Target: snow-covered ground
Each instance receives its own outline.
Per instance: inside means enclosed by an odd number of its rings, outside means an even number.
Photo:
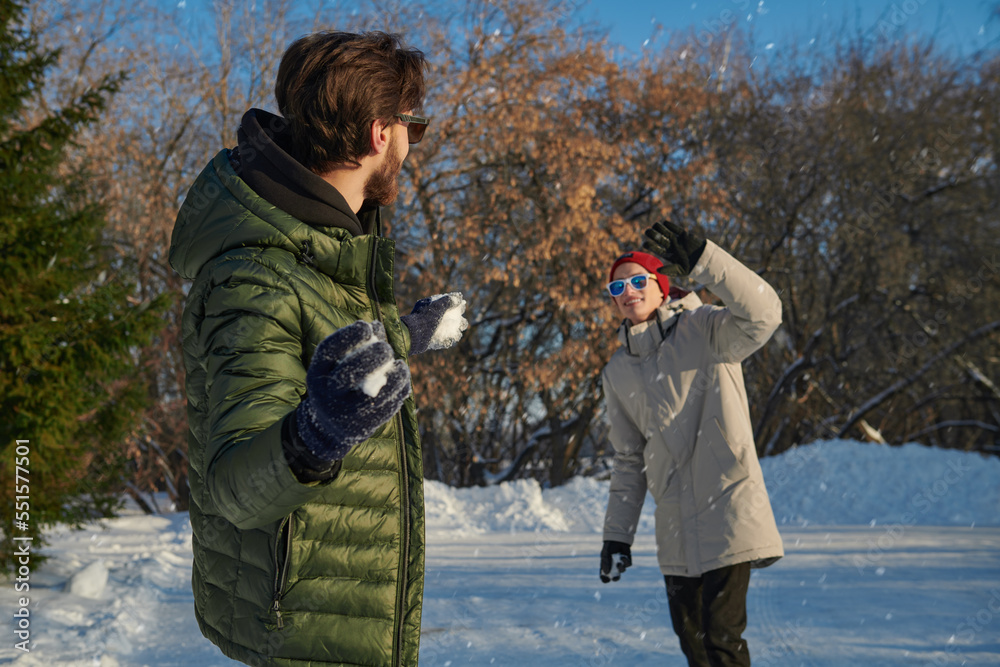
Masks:
[[[898,448],[834,440],[805,446],[762,463],[788,556],[770,568],[755,572],[750,583],[748,638],[755,666],[948,665],[998,665],[1000,654],[1000,459],[910,445]],[[670,627],[663,582],[655,563],[651,506],[646,506],[634,550],[635,564],[618,583],[600,584],[597,573],[607,482],[578,478],[555,490],[525,480],[490,488],[454,489],[435,483],[427,483],[427,576],[420,664],[428,666],[469,665],[636,666],[685,664]],[[190,577],[191,533],[186,513],[157,516],[127,515],[83,530],[55,532],[46,551],[52,558],[30,577],[31,652],[17,651],[13,621],[0,648],[0,661],[20,665],[234,666],[200,635],[193,615]],[[0,587],[0,598],[11,620],[21,594],[10,580]]]

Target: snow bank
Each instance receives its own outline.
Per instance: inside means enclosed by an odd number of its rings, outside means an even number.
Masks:
[[[932,448],[917,444],[909,444],[898,447],[850,441],[820,441],[761,461],[775,514],[780,523],[838,525],[886,524],[955,526],[1000,525],[1000,459],[973,453]]]
[[[775,516],[781,525],[877,525],[886,524],[955,526],[1000,525],[1000,459],[979,454],[930,448],[913,443],[900,447],[836,440],[813,443],[761,461]],[[456,489],[437,482],[426,483],[427,528],[462,534],[491,532],[576,531],[601,531],[610,482],[576,477],[562,487],[544,490],[535,480],[519,480],[494,487]],[[638,531],[653,530],[652,503],[648,496]]]
[[[429,481],[425,484],[426,528],[461,534],[474,534],[486,532],[513,532],[546,530],[565,531],[571,528],[567,516],[544,495],[540,486],[535,480],[516,480],[493,487],[480,487],[457,489],[438,482]]]

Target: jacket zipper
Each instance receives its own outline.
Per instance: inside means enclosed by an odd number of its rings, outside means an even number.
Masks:
[[[398,578],[396,608],[395,647],[393,658],[393,665],[402,665],[403,636],[404,628],[403,617],[406,593],[408,586],[407,576],[410,546],[408,465],[405,440],[401,413],[397,413],[395,420],[398,435],[400,468],[400,487],[401,505],[400,510],[401,540],[401,558]],[[376,319],[382,321],[375,275],[375,267],[378,248],[378,232],[377,225],[373,235],[372,250],[370,255],[369,276],[369,287],[373,303],[373,312]]]
[[[275,614],[277,628],[282,629],[284,625],[280,603],[287,580],[292,544],[291,514],[283,518],[279,528],[274,550],[275,574],[274,596],[272,608]],[[283,535],[285,543],[285,554],[284,563],[280,562],[279,552]]]
[[[381,322],[382,320],[379,306],[380,302],[378,297],[375,270],[376,260],[378,248],[378,238],[377,231],[373,236],[371,253],[369,258],[368,277],[368,288],[372,301],[372,309],[374,318]]]
[[[401,564],[399,576],[400,583],[397,594],[397,613],[396,664],[402,664],[403,634],[404,630],[403,615],[405,607],[405,596],[408,585],[407,575],[409,562],[410,539],[409,518],[409,494],[408,469],[401,412],[396,414],[396,423],[400,445],[400,458],[401,516]]]

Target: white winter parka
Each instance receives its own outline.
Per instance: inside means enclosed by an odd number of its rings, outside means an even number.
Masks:
[[[781,324],[781,302],[771,286],[710,240],[690,276],[720,298],[727,307],[704,305],[695,293],[660,306],[655,319],[632,326],[626,319],[619,331],[620,347],[603,370],[602,378],[611,428],[610,440],[614,450],[614,471],[602,538],[632,544],[647,488],[656,503],[655,518],[658,559],[662,574],[695,577],[708,571],[748,561],[757,568],[771,564],[784,554],[754,445],[747,398],[740,362],[762,346]]]

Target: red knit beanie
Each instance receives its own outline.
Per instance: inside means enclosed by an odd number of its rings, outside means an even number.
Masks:
[[[638,264],[655,276],[665,299],[669,299],[670,282],[668,276],[664,274],[657,273],[657,269],[663,266],[663,262],[654,256],[640,251],[632,251],[621,255],[613,264],[609,272],[609,282],[613,280],[614,272],[619,265],[630,262]]]

